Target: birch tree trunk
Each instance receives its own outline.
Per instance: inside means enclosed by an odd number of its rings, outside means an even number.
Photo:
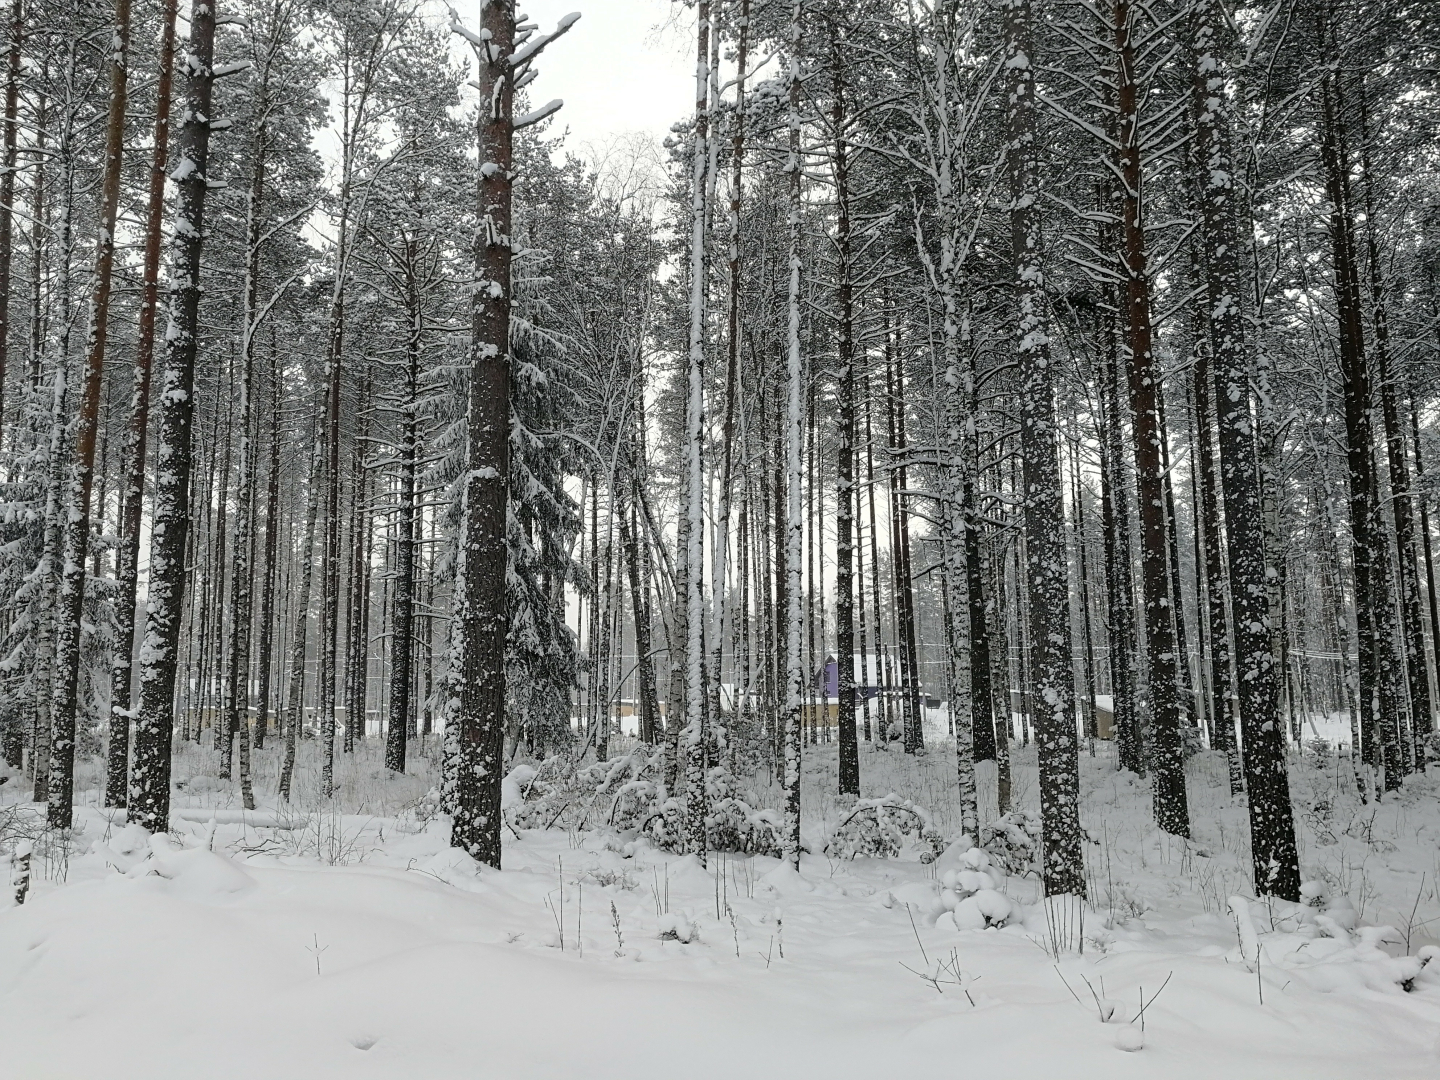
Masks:
[[[801,603],[803,507],[802,492],[805,476],[802,455],[804,433],[803,390],[804,374],[800,344],[802,183],[800,95],[801,91],[800,56],[804,0],[794,0],[789,29],[787,177],[789,242],[787,300],[787,371],[784,437],[786,488],[784,525],[785,529],[785,631],[786,687],[782,737],[783,761],[784,824],[782,838],[785,859],[798,871],[800,862],[801,709],[806,680],[801,653],[803,614]]]
[[[681,739],[685,752],[687,845],[705,865],[705,766],[706,744],[704,666],[704,509],[705,493],[703,473],[706,267],[707,171],[709,155],[709,81],[711,18],[710,0],[699,0],[698,13],[694,124],[692,138],[689,274],[689,331],[683,449],[686,455],[684,509],[685,618],[686,622],[685,683],[686,726]]]

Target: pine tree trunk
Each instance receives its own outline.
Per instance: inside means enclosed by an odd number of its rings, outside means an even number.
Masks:
[[[1194,372],[1198,461],[1193,468],[1198,473],[1206,576],[1206,610],[1210,631],[1210,677],[1211,681],[1214,748],[1226,755],[1231,796],[1239,795],[1243,789],[1243,776],[1231,702],[1238,698],[1231,677],[1231,648],[1226,616],[1226,582],[1221,553],[1221,519],[1216,490],[1216,467],[1212,433],[1210,343],[1201,340]]]
[[[1362,176],[1364,184],[1364,217],[1376,367],[1391,493],[1390,504],[1398,553],[1398,578],[1405,675],[1408,684],[1413,740],[1410,750],[1423,770],[1425,736],[1433,730],[1432,695],[1425,658],[1424,631],[1419,597],[1418,558],[1411,482],[1399,412],[1399,396],[1390,356],[1387,296],[1380,265],[1381,261],[1376,220],[1375,173],[1370,157],[1367,97],[1363,74],[1359,83]]]
[[[1411,443],[1415,460],[1415,489],[1419,510],[1419,530],[1425,570],[1431,633],[1432,659],[1436,665],[1432,685],[1440,693],[1440,595],[1438,595],[1431,544],[1429,511],[1418,414],[1417,395],[1412,385],[1409,395],[1410,407]],[[1427,730],[1434,732],[1434,715],[1426,721],[1430,725]]]
[[[1043,842],[1042,872],[1045,895],[1085,895],[1085,886],[1079,808],[1078,744],[1073,703],[1074,674],[1071,656],[1071,636],[1068,569],[1064,538],[1064,514],[1054,408],[1054,380],[1045,310],[1035,92],[1033,15],[1030,0],[1007,0],[1005,34],[1012,269],[1017,305],[1016,345],[1022,382],[1020,431],[1024,482],[1023,511],[1029,589],[1030,629]]]
[[[911,569],[909,519],[904,494],[907,488],[907,471],[904,464],[907,447],[906,429],[905,378],[902,363],[892,359],[886,364],[894,379],[890,391],[893,464],[891,468],[892,546],[892,567],[894,575],[901,692],[903,704],[903,749],[909,755],[923,750],[923,714],[920,701],[913,579]],[[887,334],[887,351],[891,348]]]
[[[410,322],[410,332],[406,343],[405,401],[401,416],[399,495],[394,583],[392,663],[390,673],[390,713],[386,741],[386,769],[402,774],[406,769],[408,727],[414,710],[412,702],[412,657],[414,647],[415,542],[417,447],[417,414],[419,391],[419,367],[423,325],[423,313],[412,281],[407,292]]]
[[[178,148],[179,164],[174,174],[178,190],[173,229],[169,319],[161,377],[160,422],[145,635],[141,648],[140,695],[130,793],[131,820],[154,832],[168,829],[176,654],[184,602],[194,377],[201,290],[200,275],[212,99],[215,5],[211,0],[195,0],[191,7],[184,118]]]
[[[1217,36],[1223,23],[1218,0],[1201,0],[1195,25],[1196,89],[1206,97],[1197,111],[1197,155],[1206,178],[1202,223],[1207,269],[1207,303],[1211,313],[1211,348],[1219,438],[1219,453],[1237,674],[1255,884],[1258,893],[1298,901],[1300,884],[1273,655],[1271,651],[1260,481],[1250,410],[1238,254],[1239,225],[1227,142],[1225,81],[1219,65]]]
[[[846,45],[835,36],[832,40],[832,118],[834,145],[833,174],[836,187],[835,267],[838,317],[838,424],[836,508],[836,651],[838,682],[838,787],[840,794],[859,797],[860,781],[856,724],[854,567],[855,541],[854,451],[856,440],[856,374],[851,237],[846,90],[842,55]]]
[[[10,430],[5,422],[5,392],[9,353],[11,273],[12,267],[13,209],[18,156],[17,144],[19,91],[21,75],[21,53],[25,27],[24,22],[23,0],[12,0],[8,44],[4,112],[3,169],[0,173],[0,446],[4,445],[6,435]]]
[[[63,561],[57,598],[56,673],[52,708],[53,740],[47,821],[53,829],[69,829],[73,816],[75,748],[84,591],[90,532],[95,450],[106,343],[123,148],[130,28],[130,0],[115,0],[110,72],[111,80],[100,210],[90,322],[73,458],[68,477]]]
[[[492,0],[482,10],[482,32],[488,43],[477,61],[482,107],[478,120],[480,173],[477,191],[478,228],[475,236],[468,430],[468,472],[465,480],[464,527],[455,618],[459,708],[446,719],[446,736],[455,760],[452,843],[483,863],[499,869],[501,858],[501,794],[506,693],[505,644],[508,625],[506,582],[508,562],[507,519],[510,491],[510,337],[514,74],[511,66],[516,37],[514,0]]]
[[[1126,279],[1126,335],[1134,429],[1133,446],[1139,496],[1142,539],[1142,584],[1152,717],[1155,822],[1166,832],[1187,838],[1190,833],[1176,690],[1177,661],[1164,512],[1157,372],[1153,352],[1150,275],[1141,206],[1142,163],[1140,97],[1133,33],[1137,14],[1129,0],[1117,0],[1114,6],[1115,49],[1119,65],[1117,90],[1120,155],[1119,170],[1123,178],[1121,204],[1121,260]]]
[[[1101,411],[1100,422],[1102,506],[1102,526],[1105,543],[1105,569],[1112,712],[1119,768],[1143,775],[1145,764],[1136,710],[1135,629],[1128,497],[1129,477],[1124,465],[1122,445],[1122,413],[1118,388],[1118,337],[1115,317],[1105,311],[1097,316]],[[1107,290],[1109,300],[1114,298],[1114,290]]]
[[[258,651],[259,666],[257,692],[258,711],[255,727],[255,750],[262,750],[268,733],[272,674],[275,656],[274,630],[275,626],[274,609],[277,569],[279,513],[281,386],[280,358],[272,343],[271,398],[271,428],[266,497],[264,567],[262,573],[262,598],[259,624],[260,640]],[[280,646],[283,654],[283,631]]]
[[[1196,698],[1193,691],[1185,617],[1185,607],[1181,581],[1178,541],[1179,526],[1176,512],[1170,460],[1168,427],[1163,390],[1157,390],[1156,401],[1157,405],[1162,484],[1164,499],[1167,557],[1176,651],[1176,695],[1180,715],[1191,728],[1199,726],[1196,714]]]
[[[313,450],[309,469],[306,524],[299,555],[301,563],[301,579],[298,591],[289,667],[289,681],[280,733],[286,744],[278,788],[279,797],[287,803],[290,799],[296,754],[304,723],[304,676],[307,651],[308,623],[313,588],[315,535],[320,503],[320,484],[323,455],[321,444],[317,441]]]
[[[253,609],[253,560],[257,451],[254,433],[254,341],[258,320],[258,288],[261,252],[261,214],[267,165],[267,143],[263,120],[254,135],[251,151],[251,173],[247,196],[245,277],[243,283],[242,338],[240,346],[239,415],[237,424],[240,442],[239,485],[237,492],[230,579],[230,618],[224,698],[225,765],[229,764],[229,743],[233,733],[239,733],[239,769],[246,810],[254,808],[253,793],[249,793],[250,777],[249,699],[251,646],[250,639]],[[268,102],[268,66],[263,68],[256,93],[258,101]]]

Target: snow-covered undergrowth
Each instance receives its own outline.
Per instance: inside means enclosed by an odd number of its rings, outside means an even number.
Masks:
[[[1153,829],[1146,782],[1115,772],[1107,757],[1081,758],[1089,901],[1041,900],[1024,852],[1037,797],[1033,752],[1016,752],[1016,815],[995,821],[993,769],[982,766],[982,848],[958,839],[952,756],[942,748],[920,758],[861,749],[866,812],[834,796],[834,748],[806,748],[804,858],[799,875],[765,854],[711,854],[708,868],[604,819],[614,804],[603,797],[541,829],[518,815],[498,873],[449,848],[423,756],[404,779],[387,779],[376,745],[339,762],[340,798],[322,804],[311,785],[305,746],[293,805],[275,805],[271,748],[256,756],[260,811],[243,814],[234,785],[213,779],[201,750],[181,755],[171,835],[150,838],[94,804],[97,765],[84,762],[79,832],[64,844],[36,834],[31,894],[22,908],[0,891],[0,1077],[228,1077],[860,1077],[929,1075],[1359,1079],[1440,1076],[1440,958],[1427,965],[1440,937],[1440,777],[1419,777],[1377,807],[1357,803],[1345,762],[1311,753],[1291,767],[1307,904],[1258,903],[1250,892],[1245,808],[1228,797],[1223,761],[1203,754],[1188,766],[1194,841],[1186,843]],[[18,802],[18,777],[0,791],[0,853],[36,832],[37,809]],[[757,816],[776,807],[779,793],[764,775],[736,783],[728,796]],[[937,859],[927,835],[949,840]]]

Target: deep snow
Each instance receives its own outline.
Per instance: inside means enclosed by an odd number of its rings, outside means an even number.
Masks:
[[[205,777],[206,754],[187,751],[171,836],[149,838],[88,801],[69,849],[39,843],[28,903],[0,908],[0,1077],[133,1077],[857,1077],[941,1075],[1093,1077],[1372,1078],[1440,1076],[1440,963],[1419,969],[1440,928],[1440,777],[1418,777],[1380,806],[1358,806],[1344,760],[1314,754],[1292,766],[1305,877],[1327,894],[1302,911],[1247,901],[1238,907],[1257,935],[1247,946],[1229,902],[1247,891],[1245,810],[1227,796],[1222,761],[1201,754],[1188,767],[1196,840],[1188,845],[1153,830],[1145,781],[1114,772],[1105,753],[1081,759],[1091,908],[1044,911],[1033,876],[986,869],[1016,914],[1003,929],[957,930],[942,888],[962,865],[962,843],[928,866],[910,849],[893,859],[805,858],[798,876],[769,858],[711,855],[709,867],[597,829],[507,832],[503,871],[485,870],[447,846],[444,818],[426,820],[424,761],[412,777],[384,780],[377,746],[342,765],[338,808],[299,791],[296,805],[243,814],[231,785]],[[953,758],[942,747],[919,760],[862,749],[866,795],[893,790],[928,807],[953,836]],[[843,809],[833,795],[834,749],[806,747],[806,839],[817,851]],[[14,802],[18,780],[3,786],[7,853],[30,810]],[[1017,799],[1034,803],[1034,751],[1016,753]],[[984,769],[982,794],[993,818],[993,771]],[[775,791],[757,782],[750,797],[764,803]],[[271,751],[256,769],[264,793]]]

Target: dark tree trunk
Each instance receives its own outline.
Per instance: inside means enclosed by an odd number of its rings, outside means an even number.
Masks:
[[[1243,777],[1231,703],[1237,699],[1232,683],[1230,638],[1226,618],[1226,579],[1222,561],[1221,540],[1222,521],[1216,491],[1216,467],[1211,427],[1212,413],[1210,402],[1210,344],[1203,340],[1197,343],[1198,355],[1194,374],[1198,463],[1194,468],[1198,475],[1205,564],[1206,590],[1205,602],[1210,634],[1210,672],[1213,724],[1213,747],[1226,755],[1231,795],[1239,795],[1243,789]]]
[[[854,318],[849,181],[846,92],[841,42],[836,38],[832,52],[832,114],[837,222],[835,243],[838,317],[838,403],[837,492],[836,649],[838,681],[838,792],[859,797],[860,781],[856,725],[854,569],[855,543],[854,450],[856,440]]]
[[[1122,415],[1118,385],[1118,336],[1115,318],[1107,312],[1099,314],[1097,325],[1100,374],[1101,514],[1104,539],[1109,659],[1113,719],[1119,768],[1144,775],[1144,758],[1135,706],[1135,630],[1128,497],[1129,477],[1124,466],[1121,429]],[[1114,290],[1106,290],[1113,300]]]
[[[195,0],[191,7],[184,120],[177,149],[181,164],[172,243],[171,298],[160,399],[160,425],[145,637],[141,653],[140,696],[130,794],[131,820],[154,832],[168,830],[176,652],[184,602],[194,376],[199,312],[201,257],[212,107],[215,6],[210,0]]]
[[[1389,726],[1382,709],[1382,672],[1384,645],[1379,639],[1384,622],[1374,534],[1377,498],[1372,445],[1371,390],[1364,346],[1363,321],[1348,183],[1348,155],[1343,148],[1335,79],[1331,74],[1322,82],[1321,153],[1325,176],[1336,305],[1339,325],[1340,357],[1347,439],[1347,463],[1358,652],[1360,716],[1359,727],[1367,764],[1379,764],[1374,755],[1383,745],[1385,786],[1398,786],[1398,764],[1380,730]]]
[[[106,805],[120,807],[127,805],[129,729],[132,718],[133,663],[135,652],[139,551],[155,325],[162,240],[177,0],[163,0],[159,70],[142,273],[140,308],[130,418],[122,459],[120,540],[117,552],[117,650],[111,691],[112,713],[107,754]],[[9,202],[0,191],[0,201]]]
[[[1023,458],[1024,520],[1030,604],[1030,630],[1044,856],[1042,870],[1045,894],[1085,895],[1085,886],[1079,808],[1079,785],[1069,604],[1061,601],[1070,594],[1064,538],[1064,515],[1054,411],[1054,387],[1046,324],[1037,160],[1033,29],[1030,0],[1008,0],[1005,24],[1008,116],[1012,271],[1018,311],[1016,338],[1021,380],[1021,446]]]
[[[313,585],[315,535],[321,497],[320,486],[323,455],[321,443],[317,442],[312,453],[308,477],[307,509],[305,530],[299,553],[301,576],[297,599],[289,669],[289,681],[280,733],[286,744],[278,788],[280,799],[289,802],[297,749],[304,723],[304,689],[309,615]]]
[[[509,498],[511,231],[514,73],[510,65],[516,42],[514,0],[493,0],[482,9],[482,31],[488,42],[488,55],[477,58],[482,108],[476,124],[481,165],[477,189],[477,214],[482,224],[475,236],[468,430],[468,472],[465,484],[465,515],[455,622],[459,640],[455,654],[461,676],[459,712],[447,718],[447,743],[454,745],[456,762],[452,843],[480,861],[498,869],[501,859],[501,795],[506,690],[505,645],[508,623],[506,588],[508,553],[506,521]]]
[[[392,658],[389,693],[390,701],[386,748],[386,768],[398,774],[406,770],[407,736],[414,708],[412,701],[412,656],[414,652],[415,541],[417,446],[417,411],[419,392],[419,368],[423,314],[413,283],[407,294],[411,326],[406,347],[405,402],[401,417],[398,514],[394,579]]]
[[[280,419],[281,415],[281,376],[279,356],[272,343],[271,398],[271,422],[265,517],[265,539],[261,610],[259,623],[260,637],[258,652],[259,667],[257,692],[258,712],[255,727],[255,749],[262,750],[268,731],[274,651],[274,606],[276,586],[278,548],[280,461],[281,449]],[[283,651],[283,632],[281,646]]]
[[[12,0],[10,18],[4,113],[3,156],[3,170],[0,174],[0,445],[5,441],[5,388],[9,354],[10,303],[13,225],[13,205],[18,156],[17,143],[19,89],[21,74],[21,51],[25,28],[24,21],[23,0]]]
[[[1152,716],[1155,823],[1171,834],[1188,838],[1190,830],[1176,690],[1176,648],[1164,512],[1157,374],[1153,352],[1150,273],[1141,207],[1142,163],[1140,96],[1133,32],[1138,13],[1129,0],[1117,0],[1114,6],[1115,51],[1118,62],[1117,96],[1121,193],[1121,261],[1126,281],[1126,337],[1133,418],[1133,446],[1140,506],[1143,593]]]
[[[1241,725],[1256,889],[1260,893],[1298,901],[1300,881],[1270,634],[1260,480],[1250,409],[1239,266],[1239,233],[1224,113],[1226,92],[1218,61],[1217,35],[1223,23],[1217,0],[1199,6],[1196,22],[1196,91],[1205,94],[1197,125],[1197,153],[1205,177],[1202,227],[1206,250],[1207,304],[1212,313],[1210,350],[1213,361],[1225,527]]]
[[[74,761],[86,564],[90,539],[95,450],[107,335],[126,110],[130,16],[130,0],[115,0],[110,62],[111,79],[90,323],[72,465],[68,475],[63,559],[57,598],[56,668],[52,710],[51,777],[48,794],[48,822],[53,829],[68,829],[73,821]]]
[[[1433,728],[1431,688],[1425,658],[1424,628],[1419,596],[1420,589],[1412,487],[1399,408],[1399,395],[1390,354],[1387,297],[1382,271],[1376,219],[1376,174],[1371,161],[1366,88],[1362,75],[1358,88],[1362,128],[1361,156],[1364,187],[1364,217],[1376,367],[1391,492],[1390,502],[1398,553],[1399,598],[1404,642],[1405,677],[1408,684],[1413,737],[1412,751],[1418,767],[1423,768],[1425,738]]]

